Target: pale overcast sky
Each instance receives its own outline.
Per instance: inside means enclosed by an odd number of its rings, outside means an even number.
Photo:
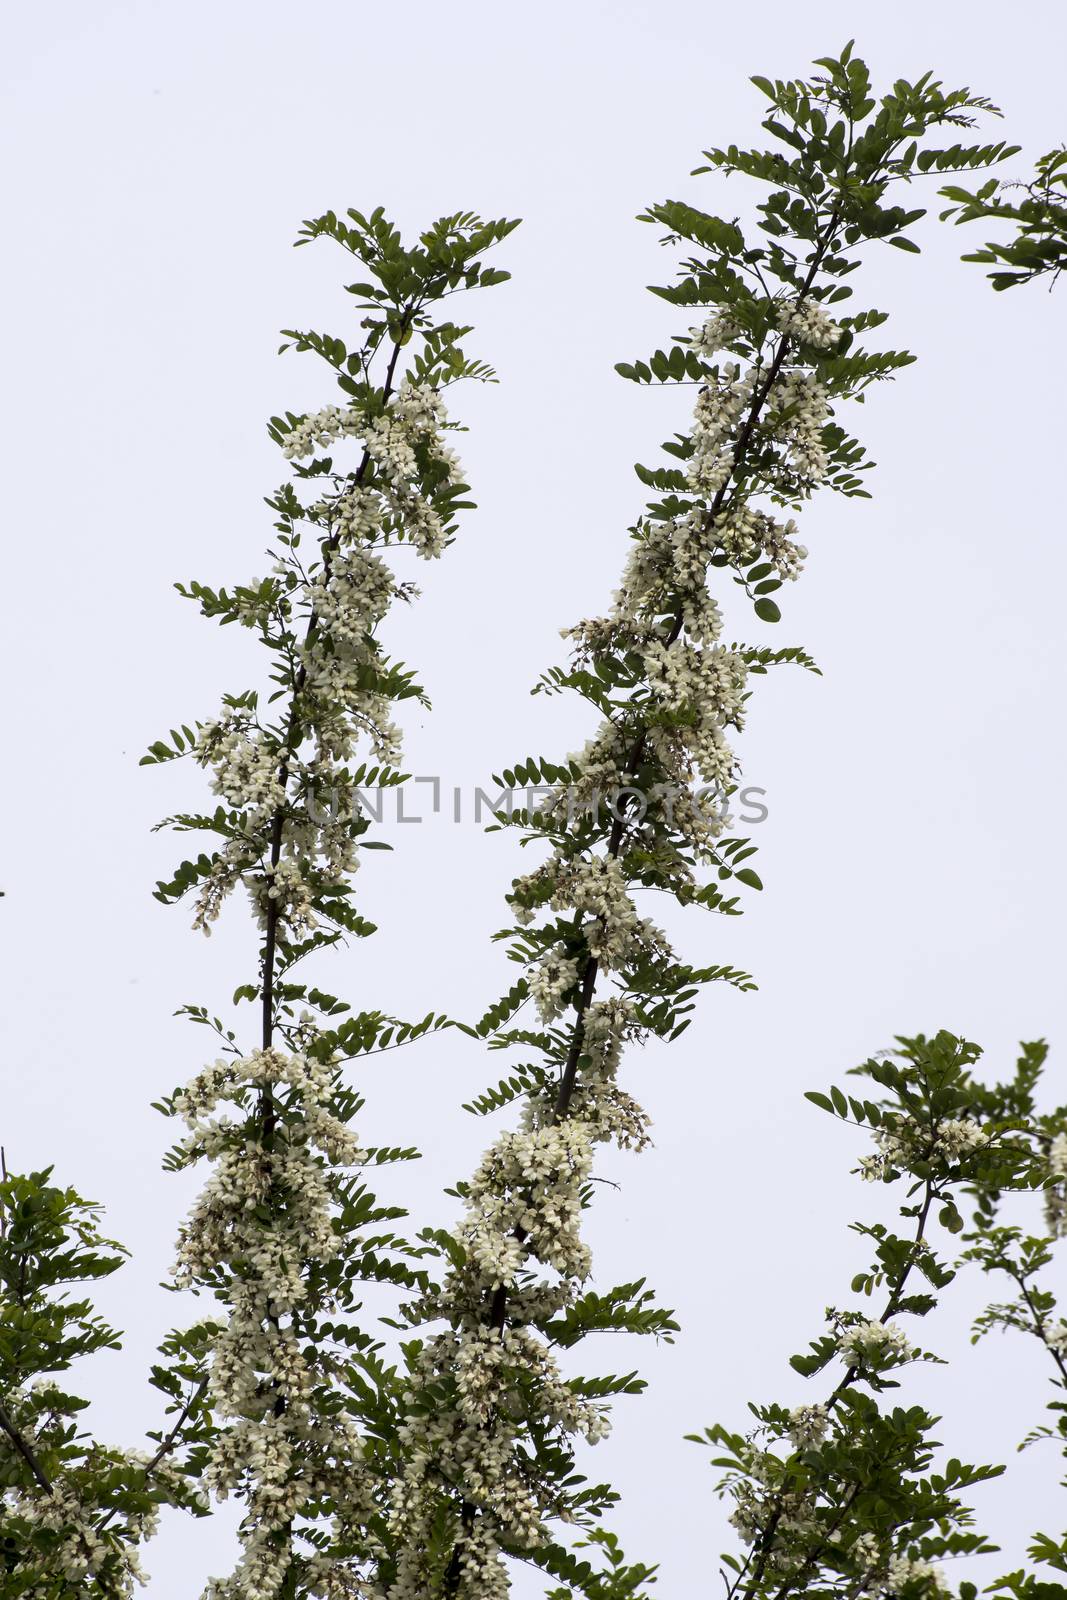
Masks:
[[[100,1201],[136,1259],[99,1297],[128,1343],[82,1376],[102,1436],[132,1445],[157,1414],[142,1374],[177,1306],[157,1288],[190,1186],[159,1172],[170,1131],[148,1104],[199,1067],[207,1038],[170,1017],[187,1000],[216,1006],[253,973],[250,921],[236,904],[210,943],[149,897],[183,843],[148,831],[155,818],[203,793],[195,770],[138,771],[142,749],[177,721],[204,717],[259,669],[248,636],[214,630],[173,593],[172,580],[237,581],[262,572],[270,522],[261,499],[282,477],[264,419],[333,399],[328,373],[309,357],[275,358],[281,326],[352,329],[340,252],[288,248],[301,220],[326,208],[387,206],[407,230],[457,207],[526,219],[500,255],[515,282],[469,302],[473,348],[498,365],[501,385],[462,396],[463,455],[480,508],[388,638],[423,674],[435,711],[408,719],[409,767],[468,789],[525,753],[563,754],[586,737],[581,709],[526,692],[563,650],[557,629],[603,605],[643,495],[630,469],[684,420],[688,397],[635,390],[611,369],[667,341],[679,320],[643,288],[672,269],[638,210],[671,194],[732,215],[752,202],[741,182],[687,176],[707,145],[755,139],[762,103],[747,75],[795,75],[854,35],[879,84],[927,70],[991,95],[1026,160],[1067,137],[1064,11],[1053,1],[717,6],[693,2],[404,5],[63,1],[10,10],[4,26],[7,520],[4,912],[8,988],[2,1133],[11,1166],[46,1163]],[[661,1559],[663,1600],[712,1592],[725,1525],[705,1460],[681,1435],[716,1419],[743,1426],[745,1399],[796,1396],[786,1357],[813,1336],[863,1256],[846,1223],[882,1202],[847,1173],[862,1148],[800,1098],[902,1033],[948,1027],[980,1041],[1002,1072],[1019,1037],[1049,1036],[1057,1100],[1067,1059],[1063,990],[1062,353],[1067,290],[992,294],[978,269],[957,263],[963,235],[927,222],[923,256],[873,256],[859,295],[893,313],[886,338],[921,361],[852,418],[879,463],[873,503],[817,501],[803,521],[811,559],[774,639],[810,648],[826,676],[784,673],[758,683],[743,747],[747,781],[767,789],[769,817],[755,832],[766,889],[741,920],[689,916],[673,925],[687,959],[748,967],[759,993],[709,992],[684,1043],[632,1059],[629,1082],[655,1115],[657,1147],[639,1160],[615,1161],[591,1222],[601,1286],[646,1273],[684,1325],[675,1347],[606,1353],[652,1379],[590,1463],[625,1492],[619,1525],[632,1558]],[[362,907],[382,931],[320,972],[356,1005],[473,1015],[512,979],[492,933],[516,862],[512,842],[440,817],[406,829],[365,871]],[[499,1064],[453,1035],[362,1068],[367,1137],[422,1144],[427,1160],[395,1175],[420,1224],[451,1215],[440,1187],[468,1172],[491,1131],[457,1109]],[[1045,1398],[1029,1347],[966,1342],[984,1286],[967,1279],[927,1337],[958,1360],[910,1385],[946,1415],[942,1438],[960,1456],[1008,1458]],[[150,1553],[152,1600],[188,1600],[232,1555],[228,1519],[172,1523]],[[1054,1456],[1031,1451],[980,1503],[1014,1560],[1032,1526],[1063,1527]]]

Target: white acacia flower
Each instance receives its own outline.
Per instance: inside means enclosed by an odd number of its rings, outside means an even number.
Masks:
[[[788,1435],[796,1449],[807,1449],[817,1446],[825,1436],[829,1425],[829,1415],[825,1405],[817,1404],[801,1404],[790,1411]]]
[[[845,1327],[839,1336],[838,1345],[842,1358],[851,1365],[879,1367],[891,1361],[895,1363],[909,1360],[916,1353],[901,1329],[895,1323],[886,1324],[878,1320],[861,1319]]]

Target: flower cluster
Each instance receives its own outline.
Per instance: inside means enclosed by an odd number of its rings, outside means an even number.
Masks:
[[[767,1565],[771,1572],[783,1574],[795,1565],[795,1549],[804,1547],[818,1537],[820,1526],[813,1497],[802,1489],[787,1488],[783,1483],[783,1460],[772,1451],[761,1449],[752,1438],[737,1442],[737,1461],[744,1474],[732,1477],[727,1486],[734,1506],[727,1520],[745,1542],[755,1542],[768,1537]]]
[[[664,953],[667,948],[663,932],[638,914],[629,894],[622,866],[616,858],[593,856],[568,859],[554,858],[532,873],[513,882],[510,898],[517,905],[519,923],[532,921],[534,906],[547,903],[554,911],[572,911],[579,920],[579,930],[587,952],[598,961],[603,971],[617,970],[641,953],[648,959]],[[530,977],[535,994],[548,993],[548,1009],[541,1008],[546,1021],[562,1010],[555,997],[564,995],[575,983],[574,962],[562,960],[559,950],[552,950]]]
[[[830,418],[830,407],[824,386],[816,374],[810,371],[794,368],[785,373],[772,389],[768,398],[768,418],[766,426],[780,449],[783,466],[792,476],[796,486],[809,492],[825,480],[829,466],[829,459],[822,434]]]
[[[934,1597],[952,1592],[942,1567],[922,1557],[913,1556],[902,1550],[889,1554],[871,1531],[863,1531],[858,1534],[849,1546],[848,1555],[857,1573],[856,1594],[885,1598],[900,1596],[906,1587],[910,1595]]]
[[[293,1524],[329,1494],[338,1508],[368,1508],[370,1497],[358,1431],[337,1398],[329,1404],[330,1367],[304,1330],[307,1323],[335,1307],[313,1287],[318,1269],[336,1256],[344,1243],[336,1221],[342,1170],[361,1163],[360,1146],[335,1105],[336,1069],[319,1061],[271,1048],[245,1057],[220,1060],[202,1070],[170,1103],[188,1130],[172,1156],[178,1168],[209,1160],[213,1170],[179,1235],[175,1287],[213,1287],[227,1318],[213,1333],[208,1362],[209,1395],[218,1424],[204,1477],[219,1500],[236,1493],[245,1500],[241,1561],[233,1575],[208,1590],[214,1600],[274,1600],[293,1561]],[[340,1560],[338,1582],[349,1569]]]
[[[873,1586],[876,1593],[887,1596],[899,1596],[907,1585],[912,1593],[947,1594],[952,1592],[943,1568],[921,1557],[912,1557],[905,1554],[898,1554],[889,1561],[884,1574]]]
[[[797,525],[793,517],[780,522],[764,510],[742,504],[733,509],[717,530],[718,542],[722,551],[733,563],[742,566],[761,561],[768,562],[780,580],[796,581],[809,552],[796,541]]]
[[[160,1507],[155,1502],[141,1512],[124,1514],[121,1526],[107,1527],[98,1503],[85,1500],[70,1479],[53,1484],[47,1495],[30,1488],[15,1488],[5,1506],[5,1523],[13,1537],[19,1537],[43,1551],[39,1580],[41,1592],[49,1591],[57,1580],[63,1580],[81,1593],[95,1589],[124,1600],[148,1580],[140,1561],[138,1547],[148,1542],[157,1532]],[[142,1466],[150,1459],[144,1454],[108,1452],[110,1470],[118,1474],[130,1466]],[[29,1571],[20,1571],[20,1592],[25,1592]]]
[[[527,1254],[564,1276],[583,1282],[589,1271],[589,1256],[580,1234],[581,1189],[590,1172],[592,1153],[589,1132],[582,1123],[571,1121],[505,1133],[489,1149],[469,1186],[467,1218],[458,1233],[472,1270],[490,1292],[513,1285]]]
[[[459,1560],[463,1592],[481,1597],[505,1596],[509,1586],[498,1554],[501,1541],[518,1548],[538,1546],[547,1538],[546,1518],[565,1511],[557,1491],[515,1447],[531,1420],[550,1438],[579,1434],[593,1444],[608,1431],[602,1406],[582,1398],[563,1380],[541,1325],[574,1302],[589,1273],[589,1254],[580,1232],[582,1192],[591,1169],[594,1140],[604,1134],[573,1117],[563,1122],[544,1121],[501,1136],[486,1154],[466,1193],[467,1213],[455,1236],[457,1260],[441,1289],[417,1311],[426,1318],[444,1318],[448,1326],[421,1347],[411,1378],[418,1401],[403,1430],[406,1462],[390,1519],[402,1555],[390,1600],[420,1600],[429,1590],[426,1564],[430,1531],[439,1512],[441,1488],[459,1481],[479,1513],[476,1532],[464,1540]],[[516,1319],[486,1323],[483,1310],[489,1298],[509,1293]],[[545,1270],[542,1278],[530,1273],[536,1263]]]
[[[562,944],[548,949],[536,966],[530,970],[528,984],[539,1014],[543,1021],[550,1022],[563,1015],[578,979],[577,961],[568,958]]]
[[[726,311],[719,310],[706,318],[701,324],[691,327],[688,331],[688,342],[694,350],[709,360],[727,349],[741,337],[741,329],[733,317]]]
[[[789,1412],[789,1437],[795,1448],[801,1450],[816,1447],[824,1438],[829,1425],[829,1414],[824,1404],[801,1404]]]
[[[663,768],[680,776],[693,770],[706,783],[723,792],[734,775],[736,759],[724,733],[727,728],[741,728],[748,668],[739,652],[712,646],[697,647],[680,639],[668,645],[659,639],[648,644],[642,655],[655,724],[649,735],[649,745],[660,756]],[[714,708],[714,715],[708,715],[708,707]]]
[[[846,1325],[838,1336],[838,1348],[843,1359],[852,1366],[877,1368],[891,1363],[898,1364],[912,1359],[916,1353],[901,1329],[895,1324],[860,1318]]]
[[[975,1119],[968,1117],[943,1119],[929,1127],[920,1126],[910,1119],[896,1116],[871,1133],[879,1153],[861,1158],[858,1169],[866,1181],[890,1181],[900,1170],[909,1171],[916,1162],[934,1162],[946,1168],[956,1167],[970,1155],[988,1144],[990,1136]]]
[[[625,1043],[640,1042],[645,1033],[632,1002],[616,997],[595,1001],[584,1012],[581,1069],[571,1098],[570,1115],[589,1130],[593,1142],[614,1142],[619,1148],[640,1151],[650,1143],[650,1119],[639,1103],[618,1084],[617,1073]],[[522,1117],[528,1127],[551,1115],[557,1093],[550,1081],[547,1086],[530,1094]]]
[[[1052,1140],[1048,1154],[1048,1168],[1052,1182],[1045,1190],[1045,1220],[1048,1233],[1055,1239],[1067,1234],[1067,1133],[1057,1133]]]
[[[415,1600],[431,1593],[427,1553],[443,1490],[459,1482],[476,1515],[456,1552],[461,1593],[488,1600],[509,1592],[499,1547],[524,1548],[544,1543],[548,1518],[569,1516],[565,1493],[519,1448],[527,1425],[558,1446],[577,1435],[594,1444],[609,1431],[603,1403],[585,1399],[562,1378],[551,1348],[550,1326],[574,1307],[590,1273],[590,1256],[579,1227],[596,1144],[611,1140],[633,1149],[648,1143],[647,1116],[614,1080],[624,1042],[640,1032],[632,1006],[619,998],[598,1002],[586,1012],[582,1077],[567,1118],[559,1119],[551,1084],[529,1097],[520,1130],[503,1133],[486,1153],[465,1193],[466,1215],[454,1234],[451,1269],[442,1287],[412,1312],[417,1318],[446,1320],[446,1328],[422,1345],[410,1378],[415,1398],[404,1432],[406,1464],[390,1520],[402,1556],[389,1600]],[[487,1320],[484,1310],[494,1299],[507,1313]]]
[[[686,470],[688,487],[695,496],[712,501],[726,488],[731,479],[735,463],[735,440],[743,418],[752,411],[756,395],[763,382],[762,370],[756,365],[743,369],[740,362],[729,362],[708,374],[708,382],[700,389],[694,409],[691,431],[691,452]]]
[[[776,321],[780,330],[801,343],[820,349],[832,349],[840,342],[842,331],[840,327],[815,301],[808,299],[801,303],[786,301],[778,308]]]
[[[1048,1347],[1062,1357],[1067,1355],[1067,1321],[1061,1318],[1044,1328],[1044,1340]]]

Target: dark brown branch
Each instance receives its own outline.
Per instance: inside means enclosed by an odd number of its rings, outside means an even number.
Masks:
[[[33,1449],[24,1438],[4,1406],[0,1403],[0,1428],[8,1437],[17,1452],[23,1459],[39,1487],[46,1493],[52,1494],[52,1484],[40,1464]]]

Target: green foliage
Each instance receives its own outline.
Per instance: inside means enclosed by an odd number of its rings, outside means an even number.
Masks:
[[[722,1556],[727,1595],[849,1594],[879,1588],[916,1597],[941,1593],[934,1563],[955,1556],[988,1554],[997,1548],[971,1529],[972,1514],[960,1494],[1004,1471],[996,1465],[966,1465],[954,1457],[936,1466],[935,1419],[922,1406],[880,1402],[882,1393],[899,1388],[909,1363],[935,1358],[913,1346],[899,1320],[926,1318],[957,1274],[935,1245],[938,1225],[950,1240],[960,1232],[963,1197],[983,1192],[1029,1191],[1042,1182],[1031,1127],[1008,1096],[974,1078],[978,1048],[945,1032],[931,1038],[898,1039],[895,1055],[869,1059],[854,1071],[880,1090],[870,1098],[847,1095],[840,1089],[808,1092],[807,1099],[837,1119],[872,1130],[876,1152],[859,1163],[863,1178],[902,1188],[898,1211],[905,1226],[898,1234],[880,1222],[852,1225],[874,1248],[871,1266],[852,1280],[853,1294],[885,1296],[877,1315],[858,1309],[828,1310],[828,1328],[790,1365],[809,1381],[836,1362],[841,1374],[817,1399],[797,1405],[751,1405],[756,1427],[743,1435],[715,1425],[692,1438],[716,1451],[711,1463],[721,1471],[720,1490],[734,1501],[733,1522],[748,1550]],[[1027,1045],[1023,1058],[1029,1072],[1041,1052]],[[960,1593],[973,1600],[974,1587],[966,1584]]]
[[[126,1251],[99,1231],[100,1207],[82,1200],[73,1189],[59,1189],[50,1183],[51,1169],[24,1176],[6,1175],[0,1185],[0,1283],[4,1294],[0,1309],[0,1372],[4,1388],[20,1385],[36,1374],[66,1371],[78,1357],[120,1345],[118,1335],[95,1315],[90,1300],[69,1300],[65,1292],[69,1285],[89,1283],[110,1275],[121,1267]]]
[[[991,179],[974,191],[955,185],[945,187],[939,193],[953,203],[941,213],[943,220],[953,219],[956,225],[977,221],[1002,221],[1014,224],[1014,235],[1005,242],[989,242],[981,249],[964,255],[962,259],[994,268],[987,274],[995,290],[1003,290],[1049,275],[1054,283],[1067,264],[1067,149],[1059,148],[1037,159],[1034,176],[1029,183],[1007,183]]]
[[[527,1559],[553,1578],[562,1580],[561,1585],[547,1590],[545,1600],[571,1600],[574,1595],[584,1596],[586,1600],[641,1600],[650,1586],[655,1584],[657,1567],[638,1563],[632,1565],[627,1562],[615,1534],[602,1527],[590,1531],[586,1538],[576,1541],[574,1553],[555,1546],[532,1552]],[[575,1553],[586,1549],[599,1554],[599,1569],[588,1559]]]
[[[602,1295],[593,1291],[586,1292],[559,1318],[546,1325],[546,1334],[556,1343],[564,1347],[572,1346],[589,1333],[600,1331],[619,1331],[643,1335],[651,1335],[670,1343],[679,1327],[671,1312],[656,1306],[654,1292],[646,1287],[644,1278],[620,1285]]]
[[[100,1207],[51,1182],[51,1170],[20,1175],[5,1172],[0,1183],[0,1486],[4,1495],[4,1517],[0,1529],[0,1591],[6,1596],[33,1595],[49,1600],[69,1600],[85,1591],[80,1580],[95,1577],[99,1593],[126,1593],[138,1546],[152,1531],[161,1502],[200,1509],[194,1482],[196,1465],[186,1448],[179,1463],[175,1436],[158,1432],[154,1454],[140,1458],[99,1444],[80,1425],[88,1403],[69,1391],[60,1377],[80,1359],[120,1348],[119,1334],[97,1314],[82,1290],[120,1268],[127,1252],[100,1230]],[[194,1440],[202,1417],[202,1371],[193,1356],[181,1369],[159,1369],[161,1383]]]

